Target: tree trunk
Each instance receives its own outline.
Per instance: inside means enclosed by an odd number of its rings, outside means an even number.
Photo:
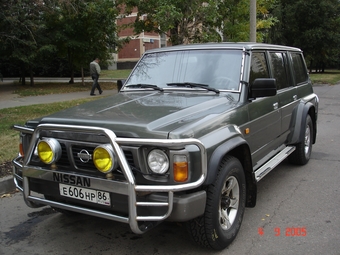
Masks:
[[[81,69],[82,81],[82,85],[85,86],[84,77],[84,70],[82,66]]]
[[[70,79],[69,84],[74,84],[74,74],[73,65],[71,68],[71,75]]]
[[[21,66],[21,70],[20,75],[21,73],[20,81],[21,79],[21,85],[26,85],[25,78],[25,67],[23,66]]]
[[[256,42],[256,16],[257,12],[256,7],[256,0],[250,0],[250,41],[252,42]]]
[[[71,71],[71,75],[70,79],[69,84],[74,84],[74,70],[72,58],[72,52],[70,48],[68,48],[68,59]]]
[[[310,60],[310,66],[309,67],[310,71],[308,72],[312,73],[313,67],[313,62],[314,61]]]
[[[182,36],[179,31],[180,30],[179,27],[180,25],[178,21],[177,24],[174,25],[174,28],[170,29],[170,38],[172,45],[178,45],[183,44],[183,40]]]
[[[34,86],[34,75],[32,67],[30,67],[30,86]]]

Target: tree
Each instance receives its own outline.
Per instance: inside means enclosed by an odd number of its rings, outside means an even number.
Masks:
[[[281,0],[276,7],[274,11],[280,21],[271,30],[270,38],[271,42],[281,44],[299,47],[303,50],[309,65],[309,69],[323,70],[326,64],[338,61],[340,51],[338,46],[340,42],[340,2],[337,0],[300,0],[296,1],[290,0]]]
[[[139,34],[143,31],[150,32],[155,32],[161,34],[167,34],[170,39],[170,43],[173,45],[181,44],[191,42],[197,42],[211,40],[211,38],[218,39],[218,34],[215,29],[202,24],[210,23],[216,13],[215,0],[190,0],[186,1],[182,0],[152,0],[148,1],[136,0],[123,0],[119,2],[124,8],[124,13],[127,15],[131,13],[134,8],[138,8],[138,13],[133,25],[135,34]]]
[[[33,76],[33,72],[38,56],[48,49],[48,46],[40,44],[45,25],[41,21],[41,13],[44,8],[43,2],[39,0],[8,0],[6,1],[1,1],[0,6],[0,42],[1,46],[0,51],[2,61],[15,67],[15,66],[20,68],[21,78],[22,84],[25,85],[25,75],[27,70],[29,70],[32,86],[34,83]]]
[[[250,13],[250,4],[249,0],[226,0],[222,1],[218,1],[219,18],[215,26],[221,29],[221,33],[224,41],[231,41],[235,42],[240,41],[249,41],[250,37],[249,38],[250,23],[249,19]],[[275,24],[277,20],[270,12],[271,7],[273,6],[276,0],[257,0],[257,7],[256,5],[257,14],[256,31],[257,29],[256,37],[256,41],[263,42],[265,38],[269,28]]]
[[[49,31],[48,36],[55,44],[59,55],[67,58],[70,68],[70,83],[74,83],[74,70],[80,68],[82,71],[84,66],[88,66],[90,61],[97,57],[103,60],[111,59],[112,55],[111,53],[116,51],[116,47],[119,47],[123,42],[117,38],[116,24],[115,21],[118,14],[118,11],[112,0],[51,0],[46,3],[53,12],[45,17]]]
[[[2,68],[5,68],[3,63],[11,64],[14,67],[20,67],[21,71],[22,83],[25,84],[25,74],[28,69],[30,72],[32,86],[34,83],[33,78],[34,70],[43,65],[49,65],[49,60],[56,57],[68,59],[71,79],[70,82],[74,83],[74,70],[80,70],[96,57],[100,57],[104,61],[112,58],[112,53],[125,42],[117,37],[116,25],[115,21],[117,17],[118,13],[117,7],[112,0],[9,0],[0,2],[0,43],[2,47],[0,49]]]
[[[129,14],[137,7],[138,13],[133,25],[135,33],[138,34],[144,31],[161,33],[166,33],[170,39],[172,45],[187,43],[219,41],[249,41],[249,0],[226,0],[222,1],[218,0],[151,0],[147,1],[137,0],[121,0],[121,4],[124,6],[125,14]],[[258,21],[257,26],[259,30],[258,37],[259,41],[263,41],[264,35],[267,31],[263,31],[275,23],[275,18],[270,15],[268,10],[273,4],[275,0],[258,0]]]

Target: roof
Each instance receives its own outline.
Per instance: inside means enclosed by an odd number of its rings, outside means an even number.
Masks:
[[[222,42],[220,43],[215,43],[195,44],[179,45],[160,48],[149,50],[148,49],[147,53],[154,52],[177,51],[175,50],[197,49],[240,49],[251,50],[255,49],[278,50],[282,50],[297,51],[301,52],[302,51],[298,48],[288,46],[269,44],[262,43],[246,42]]]

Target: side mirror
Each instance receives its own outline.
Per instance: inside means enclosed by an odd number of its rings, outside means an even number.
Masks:
[[[121,90],[126,80],[118,80],[117,83],[118,92]]]
[[[277,94],[276,83],[276,79],[274,78],[259,78],[255,79],[251,86],[250,91],[250,96],[251,98],[264,97],[273,96]]]

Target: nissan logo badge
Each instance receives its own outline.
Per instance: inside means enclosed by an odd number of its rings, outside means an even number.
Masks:
[[[83,149],[77,154],[77,155],[82,163],[88,163],[92,158],[92,156],[87,150]]]

